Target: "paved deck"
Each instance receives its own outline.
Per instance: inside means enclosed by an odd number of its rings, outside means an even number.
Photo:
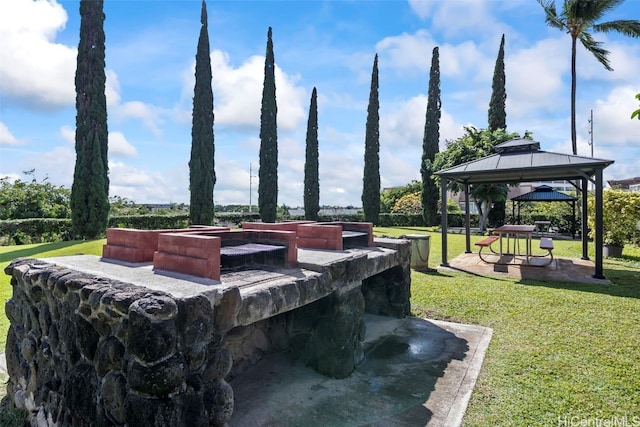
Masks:
[[[438,267],[438,269],[452,269],[489,277],[506,277],[527,280],[549,280],[553,281],[604,284],[611,284],[610,280],[593,278],[595,267],[593,261],[576,258],[562,258],[554,257],[554,261],[546,267],[522,265],[522,257],[507,260],[514,263],[506,264],[491,264],[483,262],[476,253],[464,253],[449,262],[450,267]],[[540,259],[533,259],[532,263],[547,261]]]

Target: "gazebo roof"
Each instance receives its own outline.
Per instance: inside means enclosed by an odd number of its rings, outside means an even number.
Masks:
[[[558,191],[547,185],[542,185],[537,187],[533,191],[511,198],[510,200],[518,202],[524,202],[528,201],[535,202],[542,202],[565,201],[569,202],[578,200],[577,198]]]
[[[594,278],[604,278],[602,259],[603,230],[602,213],[603,170],[614,162],[608,160],[542,151],[539,142],[525,139],[515,139],[495,146],[495,154],[436,172],[441,179],[442,198],[446,200],[446,191],[447,181],[455,181],[464,185],[466,199],[468,204],[468,184],[479,184],[515,183],[526,181],[576,180],[582,182],[582,202],[587,203],[586,189],[588,180],[594,178],[595,188],[595,269]],[[447,215],[443,213],[441,217],[442,251],[442,263],[447,267]],[[588,259],[587,243],[586,210],[583,210],[582,239],[583,259]],[[469,215],[467,209],[466,222],[466,252],[471,253]]]
[[[549,152],[540,150],[540,142],[524,139],[515,139],[495,146],[496,153],[486,157],[436,172],[435,174],[444,178],[462,183],[513,183],[525,181],[573,180],[587,178],[595,175],[596,171],[601,170],[612,164],[614,160],[607,160],[581,156]]]

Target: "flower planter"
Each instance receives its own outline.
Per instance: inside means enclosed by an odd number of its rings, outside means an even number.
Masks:
[[[604,244],[603,247],[603,256],[606,257],[622,257],[623,245]]]

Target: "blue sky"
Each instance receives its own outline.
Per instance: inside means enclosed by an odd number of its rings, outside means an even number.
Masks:
[[[207,1],[213,81],[216,184],[214,194],[215,204],[248,204],[251,186],[253,204],[257,203],[260,108],[267,29],[273,27],[278,112],[279,178],[278,203],[293,207],[303,205],[305,135],[312,87],[318,89],[321,205],[361,206],[362,176],[366,114],[374,54],[379,54],[380,171],[382,187],[401,186],[418,179],[432,48],[439,46],[442,96],[441,151],[447,142],[462,135],[464,125],[486,128],[492,77],[501,35],[506,36],[507,130],[522,133],[531,131],[544,150],[571,154],[570,129],[570,36],[545,25],[542,7],[534,0]],[[105,0],[106,63],[111,193],[141,203],[187,203],[195,56],[200,26],[200,0]],[[74,163],[75,92],[74,78],[79,30],[79,1],[0,0],[0,175],[28,179],[22,172],[35,168],[36,178],[71,187]],[[639,107],[634,95],[640,91],[640,41],[615,34],[596,34],[596,39],[605,43],[614,71],[610,73],[579,45],[578,56],[578,155],[591,155],[588,115],[594,110],[594,157],[616,160],[604,173],[605,180],[640,176],[640,121],[630,119],[631,112]],[[640,19],[640,0],[628,0],[606,19]],[[256,176],[250,181],[250,164]]]

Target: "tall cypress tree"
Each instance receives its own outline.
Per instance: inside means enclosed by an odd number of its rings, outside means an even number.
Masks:
[[[507,126],[506,121],[506,80],[504,62],[504,51],[505,37],[503,33],[495,65],[492,86],[492,93],[488,113],[488,130],[493,131],[500,129],[506,130]],[[488,217],[491,224],[498,226],[504,224],[505,217],[506,201],[495,201]]]
[[[75,140],[76,160],[70,201],[73,228],[76,235],[85,239],[93,239],[103,234],[107,226],[109,207],[108,146],[107,112],[105,90],[106,81],[105,68],[105,38],[103,23],[105,18],[102,0],[80,0],[80,10],[81,21],[75,80],[76,94],[76,127]]]
[[[192,120],[192,135],[191,155],[189,163],[190,175],[190,224],[202,224],[209,225],[213,222],[214,212],[213,192],[216,179],[214,167],[214,139],[213,126],[214,120],[212,82],[212,78],[206,4],[203,0],[201,12],[201,29],[199,37],[196,56],[195,81]]]
[[[423,150],[421,166],[422,188],[422,193],[421,197],[423,218],[427,226],[438,224],[437,212],[438,208],[439,193],[438,188],[433,177],[433,164],[435,157],[439,150],[439,124],[441,116],[441,102],[439,58],[439,49],[436,45],[432,52],[432,58],[429,81],[428,97],[423,142]]]
[[[365,221],[374,223],[378,223],[380,208],[380,183],[379,160],[379,100],[378,89],[379,85],[378,72],[378,56],[376,53],[374,61],[371,80],[371,84],[366,125],[363,182],[363,186],[362,201]]]
[[[305,219],[310,220],[317,221],[319,209],[319,171],[318,124],[317,101],[317,89],[314,87],[312,92],[307,126],[306,141],[305,175],[304,180],[304,203]]]
[[[275,77],[275,64],[272,37],[272,27],[268,28],[267,41],[261,111],[260,144],[259,160],[260,164],[259,171],[258,202],[260,215],[263,222],[275,222],[277,210],[278,177],[277,173],[278,163],[277,128],[277,111]]]
[[[506,87],[505,89],[506,80],[504,62],[504,51],[505,37],[503,33],[501,40],[497,59],[495,65],[492,86],[492,93],[488,113],[488,129],[492,131],[499,129],[502,129],[506,130]]]

